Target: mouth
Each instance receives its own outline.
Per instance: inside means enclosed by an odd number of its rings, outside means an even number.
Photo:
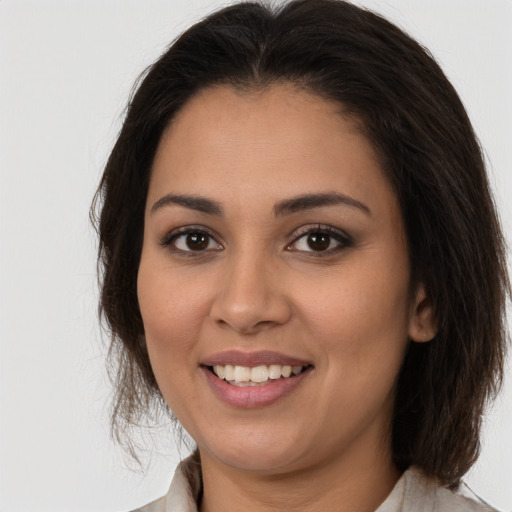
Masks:
[[[219,378],[234,386],[245,387],[263,386],[280,380],[294,378],[311,368],[311,364],[293,366],[276,364],[266,365],[260,365],[252,367],[229,364],[221,365],[208,366],[207,369]]]
[[[271,351],[259,351],[250,353],[234,350],[211,355],[201,362],[200,366],[207,383],[216,397],[230,406],[238,408],[258,408],[270,405],[302,388],[304,382],[309,381],[309,376],[313,374],[314,366],[308,361],[284,354]]]

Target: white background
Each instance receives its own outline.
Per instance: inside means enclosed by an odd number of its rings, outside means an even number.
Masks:
[[[148,444],[147,476],[127,469],[120,451],[109,438],[108,401],[111,391],[104,369],[104,352],[96,317],[95,236],[88,222],[88,208],[103,166],[122,119],[123,108],[134,79],[178,33],[225,2],[210,0],[0,0],[0,511],[5,512],[109,512],[130,510],[166,492],[178,454],[169,432],[157,433],[154,446]],[[511,154],[512,136],[512,0],[362,0],[358,2],[386,14],[431,49],[462,96],[490,161],[492,181],[508,238],[512,241],[512,207],[507,200],[512,194]],[[512,373],[509,369],[505,392],[487,417],[482,456],[467,480],[475,491],[506,512],[512,512]]]

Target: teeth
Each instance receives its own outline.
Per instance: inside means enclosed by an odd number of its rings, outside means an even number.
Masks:
[[[267,381],[269,376],[269,372],[267,366],[259,366],[251,369],[250,379],[252,382],[259,383]]]
[[[239,387],[252,387],[257,386],[260,384],[251,381],[247,382],[243,382],[231,381],[229,383],[232,385]]]
[[[290,377],[291,373],[291,366],[283,366],[281,370],[281,375],[286,378]]]
[[[226,365],[224,368],[224,377],[220,377],[230,381],[234,380],[234,366],[230,365]]]
[[[235,366],[234,371],[234,380],[238,382],[249,382],[251,379],[251,368],[240,366]]]
[[[302,370],[302,366],[293,366],[291,369],[291,370],[294,375],[298,375]]]
[[[272,379],[279,379],[281,376],[281,366],[279,365],[270,365],[269,368],[269,378]]]
[[[218,365],[214,366],[214,371],[217,376],[222,379],[226,378],[226,371],[224,366],[223,366]]]
[[[236,386],[249,386],[260,385],[266,383],[270,380],[276,380],[280,378],[286,378],[298,375],[304,368],[303,366],[277,365],[272,365],[268,366],[262,365],[255,367],[247,367],[235,365],[215,365],[213,368],[214,373],[220,378],[225,380]]]

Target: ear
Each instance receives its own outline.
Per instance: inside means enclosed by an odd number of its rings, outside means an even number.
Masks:
[[[411,340],[415,342],[427,342],[433,339],[437,332],[437,325],[434,316],[434,310],[431,298],[426,293],[424,285],[420,284],[417,288],[411,307],[411,316],[410,316],[408,333]]]

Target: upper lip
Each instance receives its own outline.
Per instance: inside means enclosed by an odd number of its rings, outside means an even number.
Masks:
[[[254,367],[262,365],[268,366],[273,364],[277,365],[302,366],[310,365],[309,361],[274,351],[260,351],[246,352],[235,350],[230,350],[217,353],[207,357],[202,361],[202,365],[207,366],[212,366],[219,365],[223,366],[228,364],[236,366]]]

